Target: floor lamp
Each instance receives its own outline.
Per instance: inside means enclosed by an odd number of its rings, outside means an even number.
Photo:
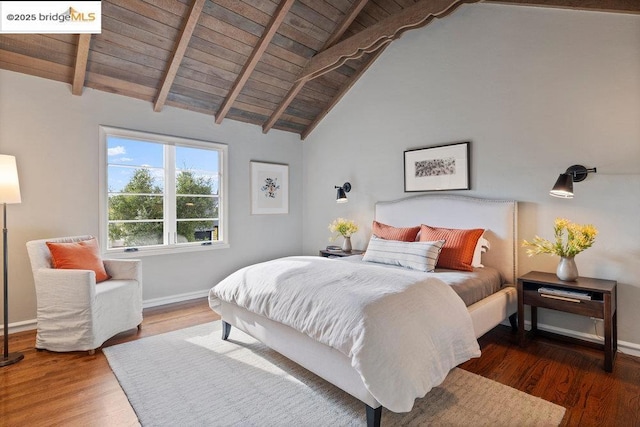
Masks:
[[[0,367],[13,364],[23,359],[24,355],[21,353],[9,353],[8,312],[8,253],[7,228],[6,205],[11,204],[20,203],[21,199],[17,169],[15,156],[7,155],[0,155],[0,201],[3,205],[3,252],[4,260],[3,264],[4,303],[4,351],[0,363]]]

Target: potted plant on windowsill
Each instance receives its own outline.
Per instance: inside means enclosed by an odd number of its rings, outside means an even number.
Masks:
[[[575,281],[578,277],[578,272],[574,257],[594,244],[598,231],[592,224],[576,224],[564,218],[556,218],[554,225],[554,229],[555,241],[550,241],[537,236],[531,241],[523,240],[522,245],[528,248],[526,253],[530,256],[541,254],[557,255],[561,257],[556,273],[557,277],[561,280],[568,281]]]

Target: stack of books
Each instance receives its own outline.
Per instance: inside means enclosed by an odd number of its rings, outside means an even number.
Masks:
[[[584,291],[565,289],[561,289],[549,287],[540,287],[538,290],[541,296],[546,297],[559,299],[574,300],[582,301],[585,300],[591,300],[592,296],[590,292]]]

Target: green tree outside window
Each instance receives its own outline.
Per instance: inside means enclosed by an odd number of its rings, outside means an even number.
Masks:
[[[162,188],[154,183],[154,178],[150,170],[146,168],[138,168],[134,173],[131,179],[122,189],[122,194],[109,197],[109,241],[122,241],[126,247],[145,245],[163,244],[163,239],[164,197]],[[200,240],[207,240],[211,238],[196,238],[196,231],[211,231],[214,227],[214,221],[210,218],[218,218],[218,197],[211,197],[215,192],[213,180],[209,177],[196,175],[192,170],[181,170],[176,177],[176,206],[177,222],[176,227],[179,236],[189,242]]]

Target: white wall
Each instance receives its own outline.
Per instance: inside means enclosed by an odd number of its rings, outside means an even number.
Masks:
[[[9,317],[10,324],[19,324],[36,318],[36,303],[34,285],[25,245],[28,240],[82,234],[99,235],[99,124],[205,140],[228,144],[229,166],[229,201],[230,249],[143,257],[144,300],[157,301],[185,294],[204,294],[219,280],[234,270],[249,263],[286,255],[299,254],[301,250],[302,214],[302,143],[297,135],[278,131],[263,135],[260,127],[227,120],[217,126],[212,116],[166,107],[159,113],[154,113],[151,103],[85,88],[82,96],[71,96],[70,85],[0,70],[0,153],[16,155],[21,186],[22,204],[8,205],[10,306]],[[288,215],[250,215],[249,181],[251,160],[290,164],[290,209]]]
[[[463,6],[458,11],[421,29],[408,32],[392,44],[304,142],[304,252],[312,255],[327,244],[329,222],[339,215],[357,220],[364,229],[352,238],[354,248],[364,248],[369,236],[374,202],[411,196],[403,191],[403,150],[458,141],[471,141],[471,190],[455,194],[519,200],[519,239],[530,238],[537,234],[551,239],[554,217],[563,216],[580,223],[594,223],[600,233],[594,246],[576,257],[579,272],[584,276],[618,280],[619,339],[640,350],[640,206],[640,16],[477,3]],[[547,194],[559,174],[574,163],[597,168],[598,173],[575,185],[576,198],[569,200],[554,199]],[[588,334],[594,333],[594,323],[582,317],[546,311],[540,316],[543,323]],[[554,271],[559,258],[545,255],[528,259],[523,248],[519,255],[519,274],[532,270]],[[353,185],[348,204],[336,205],[334,187],[348,181]]]

